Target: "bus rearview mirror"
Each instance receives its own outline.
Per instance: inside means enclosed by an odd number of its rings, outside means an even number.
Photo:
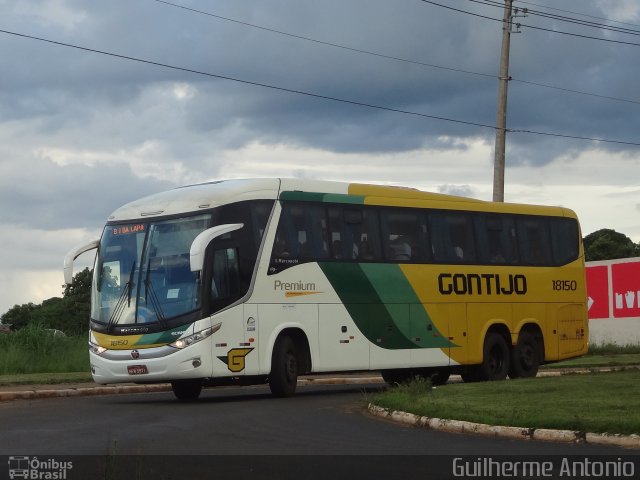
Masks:
[[[194,240],[190,248],[190,268],[192,272],[198,272],[202,271],[204,263],[204,254],[207,247],[214,239],[223,235],[242,228],[244,224],[240,223],[238,224],[228,224],[212,227],[200,233]]]
[[[73,280],[73,264],[74,260],[84,253],[91,250],[98,248],[100,242],[99,238],[88,243],[78,246],[74,248],[65,256],[64,263],[64,280],[66,285],[70,285]]]

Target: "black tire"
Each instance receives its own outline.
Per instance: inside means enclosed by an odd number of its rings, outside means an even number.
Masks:
[[[202,388],[202,381],[199,379],[193,379],[188,380],[183,380],[171,382],[172,389],[174,394],[178,400],[183,401],[192,401],[196,400],[199,396],[201,392]]]
[[[502,380],[506,378],[509,372],[510,360],[510,350],[504,337],[496,332],[487,334],[485,339],[483,351],[483,362],[478,368],[478,379],[485,381]]]
[[[531,333],[527,331],[520,332],[516,346],[511,350],[511,363],[509,373],[509,378],[531,378],[537,375],[540,363],[540,349],[535,336]]]
[[[451,374],[450,369],[446,368],[442,368],[436,370],[430,377],[432,385],[437,386],[446,384]]]
[[[460,374],[463,382],[468,383],[476,382],[480,381],[479,375],[480,365],[471,365],[464,367]]]
[[[383,380],[387,383],[392,386],[403,383],[407,382],[414,377],[414,372],[409,369],[393,369],[391,370],[382,370],[381,373]]]
[[[296,389],[299,365],[293,340],[287,336],[283,336],[278,338],[274,347],[272,358],[271,371],[269,377],[269,384],[272,394],[277,397],[287,397],[293,395]]]

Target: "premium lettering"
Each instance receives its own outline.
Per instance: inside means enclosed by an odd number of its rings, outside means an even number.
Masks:
[[[287,291],[315,291],[316,287],[315,283],[306,283],[301,281],[293,282],[283,282],[279,280],[274,280],[274,290]]]

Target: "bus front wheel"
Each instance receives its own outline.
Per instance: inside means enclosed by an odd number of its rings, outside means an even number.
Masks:
[[[172,389],[175,396],[178,400],[185,401],[191,401],[196,400],[199,396],[201,392],[202,388],[202,381],[199,379],[192,380],[182,380],[171,382]]]
[[[281,336],[276,342],[273,353],[272,359],[271,372],[269,376],[269,386],[273,395],[279,397],[285,397],[293,395],[297,386],[298,368],[298,362],[295,349],[295,344],[291,338],[287,336]]]

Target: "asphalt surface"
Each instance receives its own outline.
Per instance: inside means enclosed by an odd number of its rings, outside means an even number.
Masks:
[[[583,455],[624,454],[630,451],[618,447],[598,445],[547,442],[451,433],[415,427],[371,415],[367,409],[367,394],[385,387],[379,383],[364,383],[356,385],[318,385],[313,383],[300,386],[295,397],[280,399],[272,398],[267,386],[205,389],[198,402],[178,403],[171,392],[133,393],[114,395],[79,395],[68,398],[27,399],[0,403],[0,454],[12,455],[20,453],[58,455],[95,455],[118,454],[141,455],[238,455],[313,455],[317,454],[340,455],[476,455],[506,452],[512,455]]]

